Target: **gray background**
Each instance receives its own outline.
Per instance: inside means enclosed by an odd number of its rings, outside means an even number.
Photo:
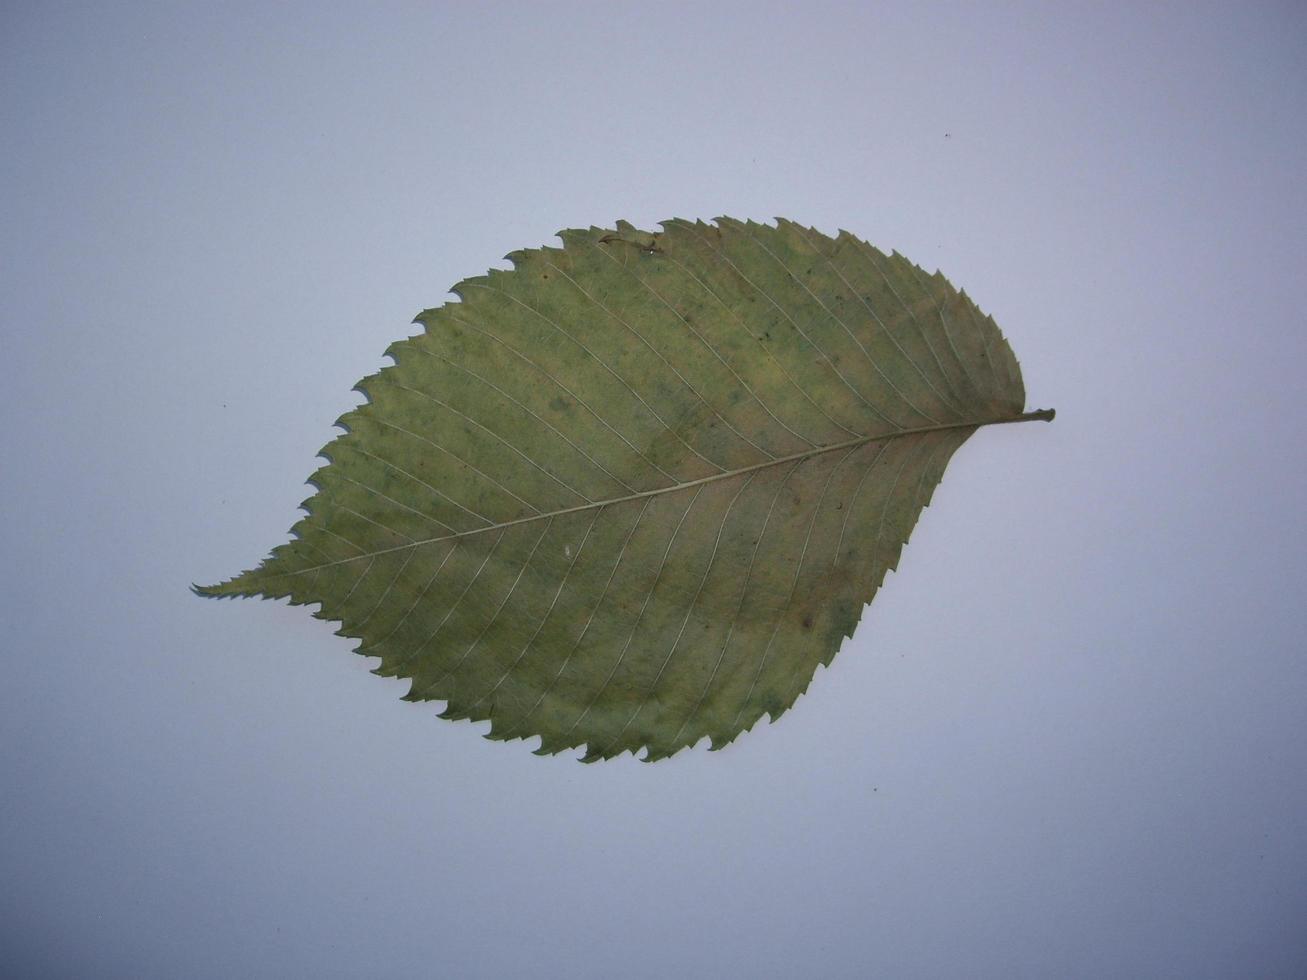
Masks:
[[[6,4],[0,10],[0,307],[5,388],[0,433],[3,677],[0,690],[0,973],[34,977],[727,977],[1283,977],[1307,975],[1307,671],[1304,664],[1304,270],[1307,265],[1307,17],[1301,4],[951,6],[647,4],[414,5]],[[358,401],[349,389],[450,285],[568,226],[723,214],[845,228],[943,271],[997,318],[1023,362],[1032,407],[1057,407],[1057,422],[983,429],[960,453],[861,631],[789,714],[717,754],[698,749],[651,767],[627,758],[591,767],[480,739],[484,725],[443,723],[304,610],[272,602],[205,603],[186,589],[247,567],[284,539],[333,419]]]

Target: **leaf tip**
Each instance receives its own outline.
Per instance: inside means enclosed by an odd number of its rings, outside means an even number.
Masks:
[[[245,591],[237,584],[243,576],[238,576],[233,579],[211,585],[199,585],[192,583],[189,588],[193,594],[205,598],[233,598],[238,596],[252,594]]]

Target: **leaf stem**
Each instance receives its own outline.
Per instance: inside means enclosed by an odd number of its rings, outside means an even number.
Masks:
[[[990,423],[982,423],[985,424],[999,424],[1029,421],[1046,421],[1050,422],[1054,420],[1057,411],[1053,409],[1041,409],[1034,411],[1024,413],[1020,415],[1005,419],[996,420]]]

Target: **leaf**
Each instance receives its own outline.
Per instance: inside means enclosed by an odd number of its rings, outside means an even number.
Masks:
[[[651,761],[708,737],[718,749],[767,714],[774,720],[805,690],[819,663],[828,665],[898,556],[954,451],[981,425],[1053,417],[1052,410],[1023,414],[1024,390],[1017,362],[994,322],[944,279],[842,232],[834,239],[784,220],[774,227],[722,218],[714,225],[673,219],[654,235],[631,227],[562,231],[563,246],[511,253],[512,266],[456,285],[459,300],[416,317],[424,331],[387,349],[395,363],[359,383],[368,402],[338,420],[345,433],[325,448],[305,517],[258,568],[199,591],[202,595],[288,597],[293,604],[313,603],[381,664],[375,673],[412,679],[406,700],[447,702],[442,718],[491,720],[490,739],[541,737],[540,754],[586,745],[585,762],[645,748]]]

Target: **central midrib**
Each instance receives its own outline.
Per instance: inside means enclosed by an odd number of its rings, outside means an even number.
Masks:
[[[1038,420],[1052,421],[1056,410],[1043,409],[1003,418],[947,423],[858,437],[841,442],[815,448],[690,481],[601,501],[596,501],[456,533],[429,538],[315,565],[282,574],[297,575],[444,541],[456,540],[496,530],[502,531],[515,526],[680,491],[827,453],[856,447],[867,443],[941,431]]]

